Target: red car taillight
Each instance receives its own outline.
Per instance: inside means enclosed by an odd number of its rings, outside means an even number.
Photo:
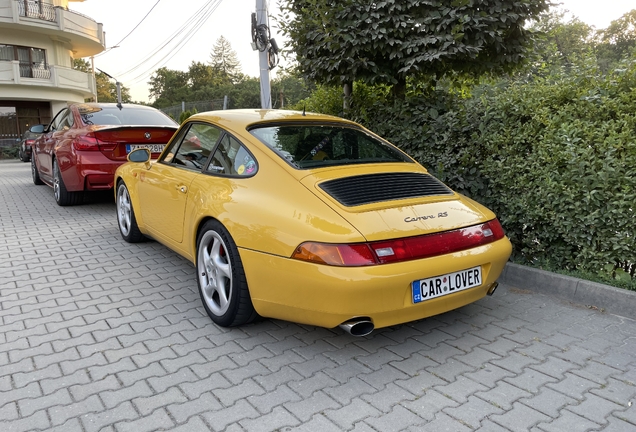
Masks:
[[[82,151],[113,151],[117,147],[117,143],[101,141],[95,137],[92,133],[87,133],[89,134],[79,136],[75,138],[73,142],[73,146],[75,150]]]
[[[26,139],[25,141],[25,145],[26,147],[30,147],[34,144],[35,140],[36,139]]]
[[[75,150],[82,151],[99,151],[99,142],[96,137],[91,134],[81,135],[77,137],[73,140],[73,146]]]
[[[349,245],[339,245],[310,242],[306,242],[300,245],[293,254],[291,258],[317,263],[338,266],[363,266],[398,262],[432,257],[464,250],[491,243],[504,237],[504,231],[497,219],[493,219],[487,223],[440,233],[431,234],[408,238]]]

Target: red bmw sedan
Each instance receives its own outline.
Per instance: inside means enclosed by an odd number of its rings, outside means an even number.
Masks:
[[[128,153],[138,148],[148,148],[156,159],[179,126],[177,123],[159,110],[148,106],[128,104],[119,105],[112,103],[79,103],[60,110],[33,145],[31,162],[33,182],[37,185],[46,184],[53,187],[56,203],[61,206],[74,205],[82,202],[84,192],[106,190],[113,188],[114,174],[117,167],[126,162]]]

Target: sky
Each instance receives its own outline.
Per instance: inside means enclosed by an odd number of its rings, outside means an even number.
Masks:
[[[130,89],[131,98],[135,101],[150,102],[147,83],[154,70],[164,66],[170,69],[186,71],[193,61],[208,63],[215,42],[222,36],[229,41],[239,60],[244,74],[255,77],[259,76],[258,52],[251,49],[251,13],[256,11],[257,0],[85,0],[81,2],[70,2],[69,8],[102,23],[106,36],[106,48],[114,47],[95,57],[95,66],[117,79]],[[561,8],[568,10],[582,21],[599,29],[607,27],[611,21],[619,18],[625,13],[636,8],[635,0],[555,0],[562,4]],[[284,44],[284,39],[277,27],[274,17],[279,16],[278,0],[267,0],[270,19],[271,36],[275,38],[279,46]],[[200,20],[198,30],[192,25],[176,36],[176,32],[207,4],[208,17]],[[273,79],[280,67],[272,71]]]

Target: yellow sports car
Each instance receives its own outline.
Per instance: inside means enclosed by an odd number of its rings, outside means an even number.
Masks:
[[[119,228],[124,241],[137,242],[150,236],[194,263],[202,303],[212,320],[220,326],[237,326],[261,316],[332,328],[338,326],[357,336],[369,334],[373,329],[399,324],[446,312],[478,300],[496,289],[498,278],[511,252],[511,245],[495,215],[485,207],[451,190],[403,152],[357,123],[331,116],[279,110],[231,110],[202,113],[190,117],[178,130],[156,162],[145,148],[131,152],[127,163],[117,169],[115,193]]]

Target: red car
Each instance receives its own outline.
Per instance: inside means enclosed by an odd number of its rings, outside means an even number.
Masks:
[[[117,167],[126,162],[128,153],[136,148],[149,148],[155,159],[159,155],[178,127],[177,123],[157,109],[143,105],[100,103],[79,103],[60,110],[33,145],[31,162],[33,182],[37,185],[46,184],[53,187],[55,199],[59,206],[74,205],[82,202],[84,191],[94,191],[107,190],[113,188],[114,174]]]

